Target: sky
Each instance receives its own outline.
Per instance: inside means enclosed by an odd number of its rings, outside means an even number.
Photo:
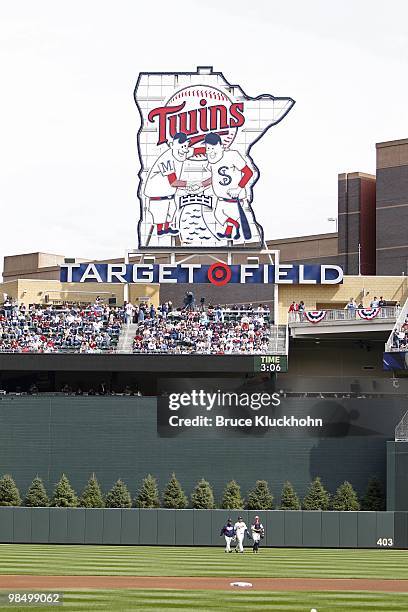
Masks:
[[[63,2],[59,0],[0,0],[0,272],[4,256],[39,251],[93,259],[118,256],[137,245],[138,200],[137,193],[139,164],[137,153],[138,113],[132,96],[139,71],[194,71],[198,65],[211,65],[252,96],[264,93],[295,98],[296,105],[282,122],[272,128],[252,149],[252,155],[262,175],[254,190],[254,209],[268,239],[335,231],[334,223],[327,220],[337,215],[337,175],[342,172],[375,172],[375,143],[408,137],[408,5],[404,0],[383,2],[359,0],[326,1],[224,0],[158,0],[154,2],[86,0]]]

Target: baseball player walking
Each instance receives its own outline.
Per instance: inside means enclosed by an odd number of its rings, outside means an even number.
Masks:
[[[251,530],[253,542],[253,551],[254,553],[258,553],[260,541],[260,539],[264,537],[264,528],[261,522],[260,521],[259,516],[255,516],[254,522],[251,526]]]
[[[221,530],[220,536],[224,535],[226,544],[225,552],[228,553],[232,552],[231,545],[231,541],[234,539],[235,535],[235,531],[231,518],[228,518],[227,522],[223,527]]]
[[[245,239],[251,238],[251,231],[242,206],[243,201],[246,197],[245,187],[253,175],[253,171],[248,166],[246,162],[239,152],[234,150],[224,150],[220,136],[215,133],[208,133],[204,140],[208,163],[207,168],[211,173],[211,177],[202,182],[203,187],[211,186],[218,199],[215,211],[215,215],[220,224],[226,227],[224,232],[218,233],[218,237],[235,240],[239,239],[242,231]]]
[[[246,525],[241,516],[239,516],[237,521],[234,526],[235,534],[236,532],[237,545],[234,551],[242,553],[244,552],[243,545],[243,541],[246,533],[249,539],[253,539],[249,533]]]

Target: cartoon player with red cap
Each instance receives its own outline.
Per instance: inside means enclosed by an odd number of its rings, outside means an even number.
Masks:
[[[206,154],[208,162],[207,167],[212,176],[201,183],[204,188],[211,184],[214,192],[218,199],[215,211],[215,215],[220,224],[226,227],[224,231],[217,234],[219,238],[226,238],[230,240],[238,240],[241,236],[241,230],[245,239],[251,239],[251,231],[245,214],[242,207],[242,203],[246,196],[245,188],[253,175],[253,172],[239,152],[234,150],[224,150],[221,138],[217,133],[212,132],[206,135],[204,139]]]

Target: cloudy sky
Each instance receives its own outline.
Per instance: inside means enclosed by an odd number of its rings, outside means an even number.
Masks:
[[[238,82],[249,95],[264,93],[295,98],[297,104],[284,121],[272,129],[251,151],[262,175],[255,189],[254,207],[268,239],[331,231],[335,225],[326,220],[337,212],[337,173],[348,171],[375,172],[375,142],[408,137],[407,73],[408,61],[408,5],[404,0],[383,2],[360,0],[325,1],[201,0],[112,1],[94,0],[18,0],[11,2],[0,0],[0,269],[3,255],[37,251],[92,258],[122,255],[125,249],[136,246],[138,162],[136,143],[138,116],[133,100],[133,90],[139,71],[190,71],[198,65],[212,65],[231,82]]]

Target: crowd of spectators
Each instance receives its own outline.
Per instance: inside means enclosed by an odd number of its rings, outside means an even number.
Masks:
[[[73,304],[58,306],[27,305],[14,302],[6,296],[3,304],[0,308],[0,352],[15,353],[51,353],[64,352],[87,353],[115,352],[123,319],[123,309],[104,305],[98,297],[94,303],[82,306]]]
[[[187,291],[182,308],[174,308],[170,300],[158,306],[143,303],[136,305],[126,301],[122,307],[105,305],[99,297],[92,304],[32,305],[19,304],[6,296],[0,308],[0,353],[56,353],[61,352],[84,353],[113,353],[117,351],[120,333],[123,326],[136,325],[132,349],[134,353],[173,354],[260,354],[268,352],[271,324],[269,307],[265,305],[205,305],[203,299],[198,306]]]
[[[224,307],[210,305],[206,308],[203,303],[197,308],[190,302],[182,308],[173,309],[172,305],[167,302],[156,309],[152,306],[144,311],[139,309],[137,320],[137,327],[133,342],[133,353],[197,354],[258,354],[267,353],[271,326],[269,308],[261,304],[256,307],[249,305]]]

